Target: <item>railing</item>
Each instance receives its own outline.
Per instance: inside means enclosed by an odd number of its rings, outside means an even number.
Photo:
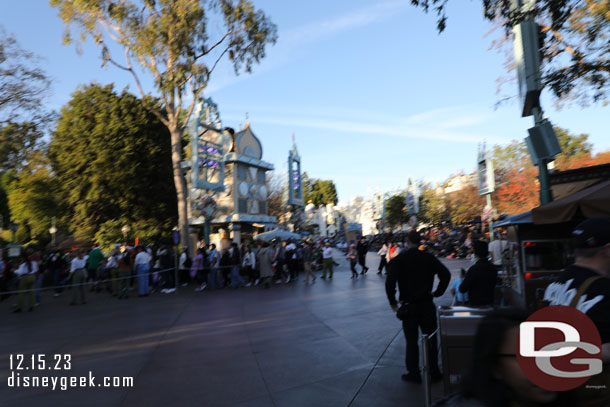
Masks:
[[[430,334],[422,334],[422,351],[424,356],[423,359],[423,374],[422,381],[423,379],[424,399],[424,407],[431,407],[432,403],[431,383],[430,372],[430,361],[428,356],[429,352],[429,341],[432,339],[437,341],[436,335],[438,335],[439,329]]]

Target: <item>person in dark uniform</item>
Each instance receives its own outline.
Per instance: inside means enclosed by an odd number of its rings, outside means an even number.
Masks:
[[[369,245],[364,236],[362,236],[356,247],[356,249],[358,256],[358,263],[361,265],[362,269],[361,274],[365,274],[368,270],[368,268],[366,265],[366,255],[368,251]]]
[[[497,278],[497,269],[488,259],[489,254],[487,242],[477,240],[473,242],[473,248],[474,254],[478,260],[474,265],[469,268],[464,279],[459,288],[460,293],[468,293],[469,305],[474,306],[493,306],[494,300],[495,289]]]
[[[403,380],[411,382],[421,383],[421,377],[419,369],[418,330],[420,327],[423,334],[431,334],[437,329],[436,312],[433,297],[441,297],[447,288],[451,277],[449,270],[432,254],[418,250],[421,239],[419,233],[411,230],[408,235],[408,247],[387,264],[388,272],[386,283],[386,292],[391,307],[402,321],[406,344],[406,366],[408,373],[401,376]],[[436,334],[430,342],[428,359],[431,367],[431,381],[439,381],[443,378],[438,365],[437,355],[438,351]],[[401,307],[399,312],[398,303],[395,297],[397,282],[399,289]],[[440,279],[437,288],[433,292],[434,279],[435,275]]]

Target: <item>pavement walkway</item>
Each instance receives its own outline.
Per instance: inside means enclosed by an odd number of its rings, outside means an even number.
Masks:
[[[195,293],[193,287],[179,290],[178,294],[155,294],[146,298],[114,299],[106,293],[88,294],[88,305],[68,306],[70,292],[54,299],[50,293],[43,295],[42,305],[30,313],[10,314],[10,305],[16,301],[14,296],[0,303],[0,404],[4,406],[233,406],[237,407],[310,406],[423,406],[422,386],[402,382],[400,376],[404,371],[405,343],[400,324],[389,307],[384,290],[385,279],[375,274],[379,257],[369,252],[367,263],[371,269],[365,277],[351,281],[347,262],[337,250],[335,258],[341,263],[332,280],[317,279],[311,286],[303,282],[275,285],[270,289],[255,287]],[[42,388],[8,388],[9,376],[88,376],[90,371],[98,385],[106,377],[134,377],[133,388],[72,388],[65,391]],[[31,366],[31,355],[45,354],[47,362],[44,371],[10,369],[9,360],[18,354],[26,355],[24,366]],[[47,370],[53,362],[53,355],[71,354],[71,370]],[[443,260],[455,278],[467,263],[462,260]],[[449,304],[452,297],[447,293],[436,302],[440,305]],[[440,384],[433,387],[434,398],[439,398],[443,391]]]

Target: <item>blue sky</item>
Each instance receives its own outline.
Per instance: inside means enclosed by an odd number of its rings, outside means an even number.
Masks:
[[[238,128],[245,123],[246,111],[253,130],[263,143],[265,160],[274,164],[278,172],[284,171],[294,131],[304,168],[310,176],[335,180],[341,201],[378,189],[382,191],[405,185],[409,176],[435,182],[461,170],[474,170],[478,143],[485,141],[490,145],[507,143],[514,139],[523,139],[532,123],[531,118],[521,118],[516,101],[497,108],[496,79],[503,74],[504,56],[490,49],[491,38],[486,36],[492,27],[482,19],[481,0],[450,1],[448,29],[440,35],[436,32],[435,18],[409,5],[409,0],[364,0],[306,1],[255,0],[255,4],[266,12],[278,26],[279,42],[269,49],[267,57],[248,75],[235,76],[229,64],[219,65],[206,92],[219,106],[224,125]],[[61,46],[61,39],[64,28],[54,9],[40,1],[3,2],[0,23],[6,31],[15,35],[22,47],[42,57],[44,67],[53,80],[52,94],[48,101],[51,108],[59,110],[78,86],[94,81],[101,84],[114,83],[119,90],[127,86],[135,94],[137,89],[128,74],[115,68],[101,68],[98,50],[90,43],[84,44],[82,55],[77,53],[74,46]],[[589,133],[597,152],[610,149],[608,108],[574,106],[557,111],[549,94],[542,98],[546,114],[553,123],[578,133]],[[517,94],[515,84],[503,87],[504,93]],[[220,32],[211,24],[213,34]]]

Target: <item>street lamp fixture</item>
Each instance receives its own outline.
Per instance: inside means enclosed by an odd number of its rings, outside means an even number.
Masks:
[[[49,232],[52,236],[52,245],[54,246],[56,242],[55,237],[56,232],[57,234],[56,221],[55,217],[53,217],[52,220],[52,225],[49,230]]]
[[[127,235],[131,230],[130,226],[128,225],[124,225],[121,229],[122,232],[124,237],[125,243],[127,240]]]

